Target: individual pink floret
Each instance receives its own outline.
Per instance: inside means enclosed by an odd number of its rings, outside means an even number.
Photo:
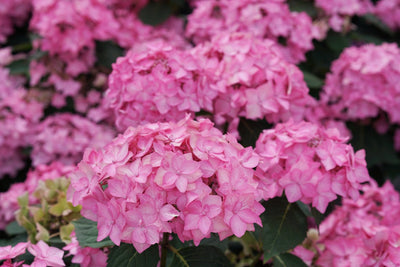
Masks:
[[[400,116],[398,111],[400,108],[400,50],[396,44],[391,44],[385,43],[381,45],[366,44],[360,47],[352,47],[346,48],[338,59],[334,61],[331,70],[326,79],[326,83],[321,94],[321,102],[329,108],[331,116],[345,120],[352,120],[374,118],[378,116],[381,111],[387,112],[390,123],[400,123]]]
[[[83,267],[105,267],[107,264],[107,256],[102,250],[98,248],[84,247],[80,247],[77,239],[74,232],[71,236],[71,243],[70,243],[62,249],[65,251],[69,251],[69,254],[66,256],[73,255],[71,262],[79,265]]]
[[[312,39],[320,37],[317,27],[313,26],[311,19],[305,12],[291,12],[285,0],[275,0],[269,1],[253,0],[235,1],[223,0],[219,1],[212,0],[196,1],[193,13],[188,16],[188,22],[185,35],[197,44],[209,41],[215,36],[223,32],[248,32],[261,39],[271,39],[277,43],[284,39],[285,45],[279,44],[283,51],[287,60],[291,62],[296,63],[305,59],[305,53],[313,48]]]
[[[26,250],[29,243],[24,242],[20,242],[13,247],[10,245],[4,247],[0,247],[0,261],[4,261],[1,266],[4,267],[15,267],[19,266],[23,264],[23,261],[20,262],[12,261],[14,259],[18,256],[24,254]]]
[[[248,230],[254,231],[254,223],[261,224],[260,215],[264,209],[258,201],[257,182],[254,178],[254,169],[258,163],[258,157],[251,148],[243,148],[231,135],[224,135],[214,127],[211,121],[203,119],[194,122],[189,116],[178,122],[150,124],[129,128],[101,150],[88,149],[78,166],[79,170],[72,174],[68,197],[74,205],[82,204],[82,215],[98,222],[99,240],[109,236],[116,245],[122,242],[132,243],[138,252],[142,252],[151,245],[159,242],[163,233],[177,233],[181,241],[192,240],[197,244],[212,233],[218,233],[222,239],[233,234],[240,237]]]
[[[58,161],[66,165],[70,165],[75,164],[81,160],[84,150],[88,147],[99,147],[104,145],[114,137],[114,131],[108,127],[96,124],[85,118],[78,115],[64,113],[50,116],[36,126],[34,130],[35,134],[33,138],[32,145],[33,149],[31,155],[33,167],[42,164],[46,164],[53,161]]]
[[[359,196],[360,184],[370,180],[366,166],[365,157],[365,151],[361,150],[354,153],[353,148],[345,143],[347,139],[340,136],[339,131],[334,128],[326,129],[316,124],[305,122],[296,123],[290,121],[283,124],[278,124],[274,129],[264,130],[257,141],[255,151],[260,155],[260,162],[255,173],[259,179],[259,191],[265,200],[281,195],[283,190],[289,202],[295,202],[299,200],[314,207],[324,214],[329,203],[337,198],[337,194],[343,197],[349,197],[356,200]]]
[[[35,257],[33,263],[29,266],[34,267],[44,267],[48,266],[61,267],[66,265],[63,261],[64,251],[55,247],[49,247],[44,241],[40,240],[37,244],[30,244],[28,247],[28,251]]]

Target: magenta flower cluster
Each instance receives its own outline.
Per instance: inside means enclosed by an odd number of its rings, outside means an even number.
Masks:
[[[264,199],[267,199],[282,195],[283,190],[289,202],[301,201],[311,205],[324,214],[329,203],[336,199],[338,195],[345,198],[358,199],[362,183],[371,181],[366,166],[364,150],[360,150],[355,153],[352,147],[346,144],[347,139],[340,136],[339,132],[336,128],[325,129],[314,124],[306,122],[295,123],[292,121],[276,125],[275,129],[264,130],[257,141],[255,150],[261,158],[256,171],[256,175],[259,179],[259,187]]]
[[[82,215],[98,222],[98,241],[108,236],[118,246],[121,241],[133,244],[138,252],[142,252],[151,245],[159,242],[161,233],[177,233],[181,241],[192,240],[197,244],[212,233],[218,233],[221,239],[233,234],[240,237],[248,230],[254,230],[254,223],[261,224],[260,215],[264,210],[259,201],[257,189],[258,183],[253,177],[254,169],[258,163],[258,157],[251,148],[243,148],[231,135],[224,135],[208,120],[194,121],[188,117],[176,123],[167,123],[149,124],[128,129],[103,148],[98,150],[90,149],[85,152],[84,159],[78,164],[79,170],[70,175],[71,179],[69,197],[74,205],[82,204]]]
[[[400,78],[400,50],[396,44],[385,44],[379,45],[368,44],[360,47],[352,47],[346,48],[337,60],[333,62],[331,69],[331,73],[327,74],[326,83],[321,94],[321,102],[328,106],[331,115],[344,120],[351,120],[371,118],[377,117],[381,111],[385,112],[388,116],[391,123],[400,123],[400,114],[398,111],[400,108],[400,86],[398,82]]]
[[[142,52],[131,51],[124,57],[118,58],[116,63],[113,66],[113,71],[109,78],[109,88],[106,93],[105,100],[105,106],[113,110],[116,120],[116,125],[118,129],[123,131],[129,126],[133,126],[160,121],[175,121],[185,118],[185,112],[193,113],[200,111],[203,98],[210,94],[215,97],[211,90],[205,90],[207,83],[195,58],[187,52],[176,49],[164,42],[160,41],[155,41],[147,44],[146,49]]]
[[[23,157],[21,151],[23,147],[30,143],[30,138],[32,134],[32,127],[38,123],[42,115],[43,106],[32,97],[28,93],[22,86],[22,81],[10,76],[8,70],[0,65],[0,77],[1,81],[0,86],[0,121],[1,125],[0,130],[0,177],[6,174],[14,176],[18,170],[24,166]]]
[[[344,199],[342,206],[336,208],[322,223],[319,228],[320,232],[319,238],[315,240],[312,245],[308,250],[301,247],[295,249],[295,254],[309,261],[313,258],[318,266],[400,266],[399,242],[400,232],[399,233],[400,219],[400,200],[399,193],[395,190],[390,182],[386,182],[382,188],[373,183],[363,187],[363,194],[357,201],[349,199]]]
[[[240,117],[252,119],[266,119],[270,122],[286,121],[291,117],[298,121],[304,118],[307,105],[313,105],[315,100],[307,94],[309,90],[303,79],[303,74],[296,66],[284,60],[279,49],[274,42],[267,40],[262,41],[247,33],[218,34],[213,40],[184,51],[176,49],[163,42],[150,42],[146,51],[142,52],[130,52],[124,57],[118,59],[110,76],[109,88],[106,93],[105,105],[114,111],[117,127],[122,130],[128,127],[150,122],[178,120],[184,117],[185,112],[189,112],[194,116],[195,112],[202,110],[212,113],[217,125],[230,124],[230,131],[235,134]]]
[[[321,37],[319,29],[313,25],[310,17],[305,12],[291,12],[286,1],[280,0],[265,1],[257,0],[249,0],[235,1],[223,0],[219,1],[207,0],[202,1],[194,1],[194,12],[188,16],[188,24],[186,28],[186,36],[192,40],[196,44],[211,40],[215,36],[223,32],[252,32],[257,38],[264,39],[269,39],[276,42],[283,51],[286,59],[291,62],[297,63],[305,59],[305,53],[313,48],[312,40]],[[285,45],[278,44],[281,37],[285,40]]]
[[[114,136],[114,131],[110,128],[106,126],[98,125],[83,117],[76,115],[65,113],[48,116],[46,119],[36,126],[32,144],[33,148],[31,153],[32,163],[35,166],[42,164],[47,164],[53,161],[58,161],[66,165],[76,164],[81,158],[86,147],[99,147],[109,142]],[[59,141],[63,139],[63,143]]]

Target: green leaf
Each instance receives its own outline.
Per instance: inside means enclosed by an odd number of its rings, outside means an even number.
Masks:
[[[288,203],[285,197],[278,197],[270,200],[264,203],[265,211],[261,216],[263,223],[263,227],[262,240],[264,252],[264,261],[266,261],[272,257],[293,248],[299,244],[305,239],[307,230],[307,218],[303,212],[296,203]]]
[[[394,32],[381,20],[377,17],[372,14],[366,14],[361,17],[366,21],[366,22],[374,26],[380,30],[391,36],[394,35]]]
[[[140,20],[145,24],[156,26],[166,21],[172,14],[172,7],[167,3],[163,1],[158,1],[160,2],[150,2],[144,7],[140,10],[138,15]]]
[[[275,267],[307,267],[307,265],[298,257],[292,254],[286,253],[279,255],[274,257],[273,260],[274,264],[272,265]]]
[[[78,241],[81,247],[90,247],[97,248],[114,245],[114,244],[108,237],[98,242],[97,240],[98,232],[97,227],[97,223],[93,221],[83,218],[79,219],[79,220],[72,222],[75,227],[75,230]]]
[[[210,267],[216,267],[233,266],[221,250],[213,246],[200,246],[197,247],[196,246],[184,248],[177,250],[172,247],[173,257],[172,263],[168,266],[173,267],[201,267],[205,266]]]
[[[399,164],[400,161],[394,148],[393,139],[390,135],[382,135],[376,132],[372,126],[365,126],[354,124],[349,124],[348,126],[352,132],[353,138],[351,142],[355,150],[362,149],[366,149],[366,159],[368,168],[374,165],[391,164]]]
[[[123,56],[124,54],[124,50],[119,46],[118,45],[111,41],[97,41],[96,44],[96,52],[97,64],[104,67],[111,69],[112,64],[115,63],[117,58]]]
[[[350,46],[351,42],[351,40],[349,36],[344,34],[331,31],[329,31],[325,40],[328,47],[339,55],[346,47]]]
[[[23,75],[29,77],[29,69],[30,61],[27,59],[20,59],[12,62],[8,65],[6,66],[9,68],[10,72],[10,74],[15,75]]]
[[[210,238],[207,238],[203,239],[200,243],[200,245],[209,246],[214,246],[218,248],[222,251],[226,251],[228,249],[229,239],[227,238],[221,241],[218,235],[214,233],[212,233]]]
[[[315,17],[318,15],[318,11],[314,4],[310,1],[300,0],[289,0],[287,1],[291,11],[300,12],[306,12],[309,16],[314,17]]]
[[[266,120],[257,120],[257,121],[244,118],[240,118],[240,120],[238,128],[239,133],[241,137],[240,143],[244,146],[247,147],[247,146],[251,146],[255,147],[255,144],[260,134],[261,133],[262,133],[264,129],[268,129],[271,128],[271,124],[267,123]]]
[[[5,230],[7,234],[11,236],[12,235],[16,235],[26,233],[26,229],[19,225],[17,221],[13,221],[7,225]]]
[[[303,70],[304,79],[307,84],[307,86],[311,89],[321,88],[324,83],[324,81],[312,73],[305,70]]]
[[[107,262],[107,267],[140,267],[144,266],[148,267],[157,266],[159,259],[159,252],[158,245],[154,245],[150,247],[143,252],[139,254],[135,249],[132,244],[121,243],[119,247],[117,246],[113,247],[110,251]]]

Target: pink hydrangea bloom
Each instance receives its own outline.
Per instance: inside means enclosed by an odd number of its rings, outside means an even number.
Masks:
[[[204,80],[199,74],[199,68],[195,58],[188,53],[176,49],[164,42],[157,41],[148,43],[145,51],[137,53],[133,51],[129,52],[125,57],[119,58],[113,66],[113,71],[110,76],[109,81],[109,88],[106,93],[105,100],[105,105],[114,111],[117,126],[120,130],[124,130],[129,126],[134,126],[150,122],[150,123],[160,121],[179,120],[185,117],[186,112],[194,113],[200,110],[203,96],[201,86]]]
[[[22,81],[9,75],[9,71],[1,66],[0,68],[0,77],[1,81],[0,88],[0,121],[1,125],[0,130],[0,179],[4,174],[15,175],[18,170],[24,166],[22,155],[20,154],[20,150],[29,144],[32,133],[31,129],[37,124],[42,115],[43,106],[29,95],[28,91],[22,87]]]
[[[365,151],[361,150],[354,153],[353,148],[345,143],[346,139],[340,136],[339,132],[336,128],[325,129],[318,125],[306,122],[295,123],[291,121],[283,124],[278,124],[274,129],[264,130],[257,141],[255,151],[260,155],[260,162],[255,173],[259,179],[259,190],[264,199],[268,199],[281,195],[284,190],[289,202],[301,201],[314,207],[324,214],[329,203],[337,198],[337,195],[354,199],[358,198],[362,183],[370,180],[366,166],[365,157]]]
[[[395,29],[399,29],[400,27],[400,1],[398,0],[380,0],[376,5],[373,13],[379,17],[383,22],[387,24],[390,28]]]
[[[66,246],[62,249],[70,253],[66,256],[73,255],[71,262],[79,265],[83,267],[105,267],[107,264],[107,256],[102,250],[98,248],[84,247],[80,247],[77,239],[74,232],[71,236],[73,241]]]
[[[188,42],[182,38],[183,32],[183,21],[178,19],[170,19],[167,24],[156,27],[145,25],[138,19],[137,12],[149,1],[101,0],[33,0],[33,14],[30,24],[30,28],[42,37],[34,42],[35,47],[48,52],[51,57],[41,63],[46,62],[46,67],[39,70],[31,68],[35,75],[34,81],[39,81],[37,77],[43,77],[46,72],[50,72],[52,81],[57,87],[70,94],[72,89],[77,87],[76,82],[65,77],[65,72],[69,77],[74,77],[89,70],[95,62],[95,41],[113,40],[123,47],[128,49],[145,40],[158,39],[166,40],[179,47],[185,48],[189,46]],[[63,77],[59,76],[60,72],[53,72],[54,64],[62,69]]]
[[[372,1],[368,0],[316,0],[315,2],[316,6],[323,10],[328,19],[329,26],[336,31],[341,31],[343,27],[346,22],[346,20],[355,15],[363,15],[367,13],[372,12],[373,6]]]
[[[305,59],[305,53],[313,48],[312,39],[320,37],[318,29],[312,25],[311,19],[306,13],[290,12],[289,8],[286,2],[282,0],[265,1],[255,0],[234,1],[224,0],[219,1],[211,0],[196,1],[193,13],[188,16],[188,24],[186,30],[186,36],[195,42],[196,44],[211,40],[214,36],[222,32],[249,32],[262,39],[270,39],[278,43],[279,39],[282,38],[286,41],[286,45],[280,45],[288,61],[295,63]]]
[[[380,111],[387,112],[390,123],[400,123],[400,116],[398,111],[400,108],[400,87],[399,83],[400,75],[400,50],[396,44],[386,44],[378,45],[369,44],[359,47],[350,47],[344,50],[340,57],[332,63],[331,72],[327,76],[325,85],[321,94],[321,102],[328,106],[331,116],[346,120],[351,120],[371,118],[377,117]]]
[[[105,147],[97,150],[89,149],[85,151],[84,159],[78,164],[79,170],[71,175],[71,185],[67,196],[74,205],[82,204],[82,215],[98,222],[99,241],[108,235],[117,246],[120,242],[132,243],[139,252],[160,241],[160,234],[173,232],[177,234],[182,241],[192,240],[197,244],[212,233],[218,233],[221,239],[234,234],[240,237],[247,230],[254,230],[254,223],[261,224],[260,215],[263,211],[257,191],[258,184],[253,177],[254,169],[258,163],[258,157],[251,148],[243,148],[231,135],[224,135],[208,120],[194,121],[188,117],[178,122],[151,124],[129,128]]]
[[[231,130],[235,130],[240,116],[251,119],[265,119],[269,122],[274,123],[292,118],[297,121],[304,119],[306,105],[311,105],[315,103],[314,99],[308,95],[309,89],[304,81],[302,72],[293,64],[289,63],[282,58],[280,50],[273,41],[266,40],[262,41],[246,33],[219,34],[212,41],[197,46],[192,52],[200,63],[205,75],[209,77],[209,88],[202,89],[209,95],[208,99],[212,100],[211,107],[203,105],[204,109],[212,111],[217,124],[228,122],[232,124]],[[218,93],[216,97],[212,94]]]
[[[35,134],[32,143],[33,149],[31,155],[33,165],[45,164],[57,160],[66,165],[75,164],[81,160],[84,150],[88,147],[99,147],[104,145],[114,137],[114,132],[111,128],[104,126],[95,124],[86,118],[76,115],[64,113],[47,117],[47,118],[35,127],[34,132]]]
[[[0,43],[5,43],[7,36],[14,32],[14,26],[21,26],[25,22],[29,15],[31,8],[31,0],[9,0],[3,1],[0,7]]]
[[[340,266],[399,266],[400,262],[400,249],[399,245],[400,235],[400,199],[399,194],[393,187],[390,182],[386,182],[383,187],[378,187],[375,182],[370,182],[372,184],[363,186],[363,193],[358,200],[344,199],[342,206],[336,208],[321,224],[319,230],[319,236],[311,244],[307,249],[314,255],[314,263],[321,267]],[[309,254],[305,252],[301,253],[305,248],[295,251],[296,255],[303,257]]]
[[[35,257],[33,263],[29,266],[34,267],[44,267],[48,266],[61,267],[66,265],[63,261],[64,252],[62,250],[55,247],[49,247],[44,241],[40,240],[37,244],[30,244],[28,247],[28,251]]]

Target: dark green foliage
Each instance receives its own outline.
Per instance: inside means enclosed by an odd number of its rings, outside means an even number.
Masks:
[[[159,254],[158,245],[154,245],[150,247],[143,252],[139,254],[135,249],[132,244],[121,243],[120,247],[116,246],[112,248],[108,257],[107,264],[108,267],[140,267],[144,266],[149,267],[156,267],[158,263],[159,259]]]
[[[75,230],[78,241],[81,247],[90,247],[97,248],[114,245],[114,244],[109,238],[105,238],[105,239],[99,242],[97,240],[98,232],[97,227],[97,223],[93,221],[89,220],[85,218],[82,218],[78,220],[73,222],[74,226],[75,226]]]
[[[264,252],[264,261],[269,259],[297,246],[305,239],[307,230],[307,218],[305,215],[296,203],[288,203],[285,197],[278,197],[270,200],[264,203],[265,211],[261,216],[263,224],[262,237],[262,241]]]

